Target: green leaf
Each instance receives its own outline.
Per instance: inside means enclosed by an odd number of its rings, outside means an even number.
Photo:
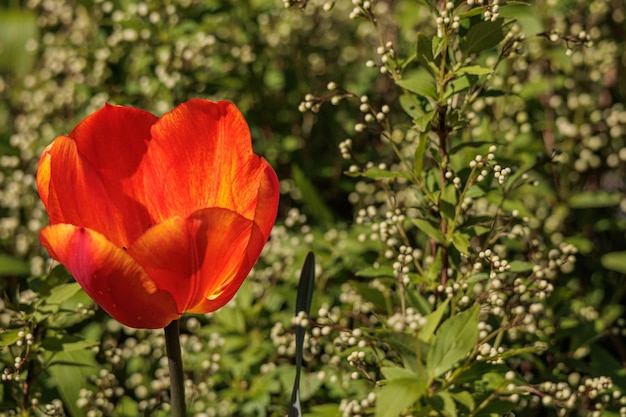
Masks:
[[[419,96],[436,100],[437,96],[435,81],[431,74],[425,70],[418,70],[413,72],[406,78],[401,80],[397,80],[396,84],[402,88]]]
[[[611,193],[602,191],[600,192],[582,192],[575,195],[569,200],[569,205],[573,208],[577,209],[592,208],[598,208],[618,206],[623,196],[619,193]]]
[[[49,296],[46,299],[46,303],[49,305],[57,305],[61,304],[69,299],[75,295],[81,288],[79,284],[75,282],[72,283],[62,284],[53,288],[52,289]]]
[[[425,137],[427,142],[428,137],[427,134],[431,131],[430,124],[433,120],[436,114],[433,110],[413,119],[415,125],[421,133],[426,135]],[[420,139],[420,145],[421,143],[421,137]]]
[[[414,121],[424,116],[424,114],[421,108],[417,106],[416,102],[415,97],[409,94],[404,94],[400,96],[399,101],[402,108]]]
[[[460,392],[451,392],[450,394],[454,399],[457,403],[467,408],[471,413],[475,408],[475,402],[470,392],[466,391],[462,391]]]
[[[434,62],[433,50],[432,45],[432,40],[422,33],[420,31],[417,35],[416,49],[416,53],[419,63],[427,69],[432,72],[431,66]]]
[[[516,273],[527,272],[532,270],[534,265],[533,263],[522,261],[513,261],[509,263],[510,267],[510,272]]]
[[[382,266],[377,268],[371,267],[366,268],[355,273],[355,275],[361,277],[369,278],[388,277],[395,277],[395,274],[391,266]]]
[[[292,177],[297,188],[301,191],[303,200],[305,204],[304,206],[307,211],[312,217],[316,218],[324,223],[332,223],[333,219],[332,213],[328,208],[316,190],[312,182],[307,178],[302,170],[296,165],[292,165]]]
[[[470,17],[471,17],[484,14],[484,9],[481,7],[474,7],[469,10],[468,11],[463,13],[459,16],[461,20],[464,20]]]
[[[440,212],[449,225],[450,226],[455,224],[456,208],[455,206],[456,202],[447,200],[443,198],[440,203]],[[451,185],[447,190],[444,190],[445,194],[449,194],[450,189],[455,190]],[[456,195],[452,194],[447,196],[449,198],[453,197],[456,198]]]
[[[413,170],[416,177],[421,177],[423,166],[424,155],[428,141],[428,133],[429,132],[425,131],[420,134],[418,143],[415,150],[414,157],[414,161]]]
[[[475,414],[473,415],[476,417],[486,417],[501,416],[505,415],[509,412],[515,408],[516,404],[508,401],[501,400],[497,398],[495,398],[488,401],[487,405]]]
[[[407,178],[407,175],[403,173],[381,169],[377,167],[372,167],[361,173],[361,176],[369,178],[374,180],[393,179],[402,177],[403,178]]]
[[[464,91],[468,89],[472,86],[472,82],[470,80],[468,76],[462,76],[452,80],[451,82],[447,84],[445,93],[443,98],[448,98],[454,95]]]
[[[138,405],[136,401],[129,397],[125,395],[118,402],[115,408],[114,415],[120,417],[135,417],[137,414]]]
[[[615,271],[626,275],[626,251],[621,252],[613,252],[604,254],[601,258],[601,263],[604,268]]]
[[[449,304],[449,299],[445,299],[437,308],[437,309],[425,317],[426,321],[425,325],[421,329],[419,333],[419,339],[427,343],[431,343],[436,330],[448,308]]]
[[[446,391],[438,391],[434,396],[429,399],[429,403],[432,405],[435,410],[439,411],[442,416],[451,417],[457,417],[457,412],[455,403],[451,395]]]
[[[391,381],[380,389],[377,397],[376,406],[375,417],[397,417],[403,411],[420,399],[427,391],[427,387],[425,381],[419,381],[413,378],[402,378]]]
[[[470,283],[474,283],[483,281],[489,278],[489,274],[485,273],[479,273],[474,275],[473,274],[470,278],[469,277],[467,282]]]
[[[385,329],[374,332],[377,340],[384,340],[403,360],[404,367],[418,373],[422,371],[423,366],[418,359],[418,352],[421,358],[423,356],[422,351],[425,347],[425,345],[421,343],[417,336],[405,333],[399,333]]]
[[[500,18],[495,21],[483,21],[471,26],[466,35],[462,48],[466,55],[469,54],[478,52],[495,47],[499,43],[505,38],[504,24],[504,20]]]
[[[493,70],[488,68],[482,67],[478,65],[472,65],[474,66],[469,66],[463,67],[456,71],[458,73],[463,73],[473,75],[484,75],[489,74],[493,72]]]
[[[85,416],[85,412],[78,407],[77,402],[80,390],[84,387],[88,376],[96,375],[99,369],[94,358],[94,353],[89,350],[77,350],[69,352],[60,352],[54,355],[54,361],[48,369],[51,377],[50,380],[56,383],[60,394],[64,404],[69,410],[72,417],[80,417]]]
[[[79,337],[65,334],[67,335],[54,335],[46,337],[42,342],[41,346],[49,352],[69,352],[83,350],[98,345],[98,341],[89,340],[85,340]]]
[[[381,367],[381,371],[387,380],[390,381],[401,379],[412,379],[419,380],[419,375],[412,371],[408,369],[400,367]]]
[[[547,31],[543,20],[538,8],[534,7],[531,7],[530,3],[514,2],[507,2],[507,4],[501,6],[498,12],[502,17],[507,18],[515,19],[522,29],[523,33],[541,33]]]
[[[469,246],[470,244],[469,237],[465,234],[457,231],[452,234],[452,244],[457,250],[463,254],[469,254]]]
[[[473,307],[444,321],[435,335],[435,338],[427,357],[426,362],[426,368],[431,378],[437,377],[451,369],[459,361],[465,358],[475,345],[478,338],[478,321],[479,305],[474,305]]]
[[[0,332],[0,347],[4,347],[12,345],[16,343],[20,338],[18,335],[20,329],[13,329],[9,330],[5,330]]]
[[[435,226],[425,219],[412,219],[411,221],[417,228],[423,232],[429,237],[433,239],[439,243],[445,243],[445,237],[443,233]]]
[[[338,417],[338,408],[336,404],[320,404],[322,405],[317,405],[310,407],[310,412],[305,412],[304,415],[306,417]]]
[[[436,253],[434,262],[426,269],[424,273],[424,277],[427,282],[433,283],[437,281],[443,264],[442,259],[441,246],[439,246]]]
[[[30,274],[30,269],[29,265],[26,261],[20,260],[11,256],[4,254],[0,254],[0,276],[6,276],[10,275],[17,276],[25,276]]]
[[[507,366],[499,364],[489,363],[481,361],[473,361],[467,368],[463,369],[461,373],[455,376],[454,383],[458,385],[467,383],[474,384],[478,381],[480,381],[483,376],[491,372],[505,374],[509,369]]]

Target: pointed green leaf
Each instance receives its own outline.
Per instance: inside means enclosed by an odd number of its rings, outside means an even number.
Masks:
[[[510,272],[516,273],[532,271],[534,264],[529,262],[521,261],[513,261],[509,263],[510,268]]]
[[[375,417],[398,417],[400,413],[416,402],[426,393],[427,389],[426,383],[412,378],[402,378],[391,381],[380,389],[377,397],[376,406]]]
[[[390,266],[382,266],[377,268],[371,267],[366,268],[355,273],[355,275],[361,277],[369,278],[388,277],[395,277],[394,269]]]
[[[46,302],[49,305],[58,305],[68,300],[81,290],[80,284],[73,282],[72,283],[62,284],[55,287],[51,289],[50,295],[47,297]]]
[[[426,270],[424,274],[424,278],[429,282],[436,282],[438,279],[441,271],[442,265],[442,260],[441,245],[437,250],[434,262]]]
[[[428,131],[422,132],[419,136],[419,141],[416,147],[414,155],[414,163],[413,170],[416,177],[421,177],[423,165],[424,156],[428,140]]]
[[[442,323],[435,335],[434,341],[428,353],[426,361],[426,368],[431,378],[438,377],[451,369],[459,361],[465,358],[475,345],[478,338],[478,321],[479,305],[474,305],[472,308],[451,317]]]
[[[405,368],[397,367],[381,367],[381,371],[387,380],[391,381],[399,379],[413,379],[418,380],[419,376],[411,370]]]
[[[449,299],[446,299],[439,305],[435,311],[426,316],[426,323],[422,328],[419,333],[419,339],[427,343],[431,343],[435,332],[448,308],[449,304]]]
[[[450,394],[457,403],[465,407],[470,412],[475,409],[475,402],[470,392],[466,391],[459,392],[451,392]]]
[[[400,96],[399,101],[402,108],[413,120],[419,119],[421,116],[422,118],[424,114],[421,108],[417,106],[415,96],[408,94],[404,94]]]
[[[20,330],[21,329],[13,329],[9,330],[5,330],[1,332],[0,333],[0,347],[3,347],[10,346],[16,343],[20,338],[18,334]]]
[[[473,75],[484,75],[489,74],[493,72],[493,70],[488,68],[482,67],[478,65],[472,65],[474,66],[469,66],[463,67],[456,71],[458,73],[463,73]]]
[[[440,412],[440,415],[447,417],[457,417],[457,412],[455,403],[451,395],[446,391],[439,391],[432,397],[428,401],[432,406],[436,410]]]
[[[407,178],[406,174],[400,172],[392,171],[381,169],[377,167],[372,167],[363,172],[361,176],[369,178],[376,180],[389,179],[393,179],[402,177],[403,178]]]
[[[87,381],[87,377],[97,374],[99,368],[98,367],[94,357],[95,353],[90,350],[76,350],[68,352],[59,352],[54,355],[54,361],[48,369],[51,378],[49,380],[56,384],[64,404],[69,410],[71,416],[76,417],[86,416],[84,410],[78,407],[77,403],[80,391],[85,385]]]
[[[495,21],[483,21],[471,26],[466,35],[464,44],[462,46],[463,51],[467,54],[479,52],[488,49],[493,48],[503,40],[505,36],[505,32],[503,27],[504,23],[504,19],[498,19]]]
[[[456,209],[455,205],[457,201],[450,201],[446,199],[442,199],[440,203],[440,212],[446,221],[448,222],[449,226],[451,226],[455,224]],[[456,195],[453,196],[456,197]]]
[[[500,16],[507,18],[515,19],[516,21],[521,27],[524,33],[541,33],[546,31],[544,20],[539,9],[535,7],[531,7],[531,3],[513,2],[509,1],[507,4],[500,7],[499,12]]]
[[[437,98],[437,93],[434,79],[430,73],[422,69],[417,71],[413,72],[404,79],[396,81],[396,84],[402,88],[419,96],[436,100]]]
[[[412,223],[420,230],[423,232],[429,237],[439,243],[445,243],[445,237],[443,233],[435,226],[425,219],[411,219]]]
[[[431,72],[431,66],[434,62],[433,50],[432,45],[432,40],[422,33],[420,31],[417,35],[416,51],[418,62]]]
[[[454,95],[469,89],[473,85],[468,76],[462,76],[452,80],[446,87],[444,98],[448,98]]]
[[[452,244],[457,250],[463,254],[469,254],[469,247],[470,243],[468,235],[457,231],[452,234]]]
[[[413,121],[418,130],[423,134],[426,134],[426,142],[428,138],[427,134],[432,130],[430,125],[432,122],[436,113],[434,111],[430,111],[414,119]],[[420,142],[421,144],[421,137]]]

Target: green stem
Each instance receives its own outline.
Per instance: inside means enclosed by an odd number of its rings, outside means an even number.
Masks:
[[[186,417],[186,412],[184,386],[184,378],[179,335],[179,324],[178,320],[173,320],[165,329],[165,335],[166,347],[170,377],[170,389],[172,417]]]

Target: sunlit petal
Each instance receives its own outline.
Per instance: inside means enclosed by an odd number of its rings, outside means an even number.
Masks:
[[[187,217],[196,210],[209,207],[221,207],[234,211],[251,220],[257,207],[258,189],[265,176],[266,162],[253,153],[249,129],[242,115],[232,103],[222,101],[216,103],[203,100],[189,100],[162,117],[152,128],[152,140],[144,166],[145,188],[153,198],[148,201],[151,213],[163,219],[175,216]]]
[[[160,290],[142,268],[122,249],[109,242],[103,235],[88,229],[66,224],[59,224],[44,228],[41,232],[41,241],[52,257],[64,265],[90,297],[108,313],[122,324],[137,328],[162,328],[180,315],[173,298],[167,291]]]
[[[217,291],[223,291],[222,287],[228,284],[238,288],[243,279],[237,276],[243,265],[249,265],[249,249],[251,236],[259,234],[253,222],[229,210],[215,208],[198,211],[188,218],[172,218],[152,228],[129,248],[128,252],[150,276],[158,287],[172,294],[180,311],[186,311]]]

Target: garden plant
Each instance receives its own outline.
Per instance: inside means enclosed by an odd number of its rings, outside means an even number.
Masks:
[[[50,234],[64,218],[51,208],[42,179],[51,143],[97,115],[116,108],[133,114],[124,130],[98,123],[99,146],[107,153],[107,135],[136,137],[144,120],[170,120],[180,109],[228,100],[249,127],[254,152],[279,179],[269,187],[281,195],[275,224],[265,215],[252,263],[269,235],[260,257],[230,303],[212,308],[184,308],[178,320],[183,367],[182,382],[187,415],[200,417],[292,415],[358,417],[626,416],[626,6],[622,0],[456,0],[241,0],[12,0],[0,5],[0,416],[175,416],[163,327],[179,314],[164,307],[155,323],[130,322],[95,295],[95,304],[79,271],[51,250]],[[201,153],[190,152],[209,123],[200,116],[186,119],[176,153],[194,156],[168,159],[173,172]],[[214,236],[230,243],[215,246],[215,265],[231,262],[236,223],[230,213],[216,222]],[[247,129],[220,130],[228,144],[218,154],[240,153]],[[145,205],[179,201],[176,187],[169,193],[147,195]],[[95,223],[112,221],[100,205],[88,208]],[[197,190],[204,181],[195,177],[181,186]],[[259,180],[239,175],[228,184]],[[176,292],[176,283],[168,277],[165,291]],[[122,150],[131,138],[109,143]],[[56,172],[65,175],[65,164],[57,164]],[[161,261],[158,251],[147,260]],[[106,201],[101,191],[93,201]],[[121,294],[122,284],[109,288]]]

